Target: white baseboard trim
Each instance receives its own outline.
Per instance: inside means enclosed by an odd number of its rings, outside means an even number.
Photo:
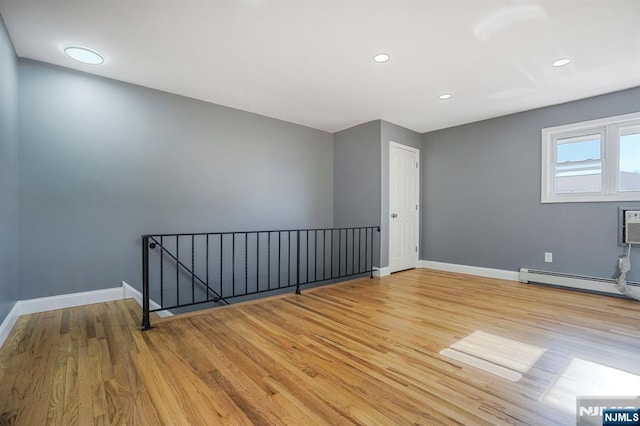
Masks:
[[[139,291],[123,281],[121,287],[74,293],[17,301],[0,325],[0,347],[9,335],[19,316],[29,314],[74,307],[86,305],[130,298],[134,298],[141,307],[142,305],[142,296]],[[158,315],[162,317],[172,316],[173,314],[168,311],[158,311]],[[150,304],[150,309],[160,309],[159,305],[151,299]]]
[[[139,305],[142,306],[142,295],[140,291],[131,286],[127,282],[122,281],[122,290],[124,299],[130,298],[134,298]],[[156,312],[161,317],[166,317],[173,316],[173,314],[166,310]],[[160,309],[161,307],[159,304],[152,300],[151,299],[149,305],[150,309]]]
[[[17,301],[9,313],[0,325],[0,346],[2,345],[10,333],[19,316],[29,314],[79,306],[122,299],[123,297],[122,288],[113,288],[66,294],[47,297],[24,300]]]
[[[19,308],[18,302],[16,302],[3,321],[0,325],[0,348],[4,342],[9,335],[19,316],[18,312],[20,307]]]
[[[390,271],[389,267],[378,267],[374,266],[374,268],[373,275],[376,277],[384,277],[390,275]]]
[[[19,306],[19,315],[23,315],[73,307],[122,299],[122,289],[117,287],[113,288],[67,294],[33,299],[19,301],[15,304]]]
[[[420,260],[417,267],[443,271],[480,276],[513,281],[519,281],[519,272],[481,267],[471,266],[424,260]]]

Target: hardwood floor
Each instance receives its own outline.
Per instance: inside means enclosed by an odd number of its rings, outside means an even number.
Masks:
[[[640,302],[499,280],[424,270],[412,270],[380,279],[363,279],[304,291],[301,296],[291,295],[168,319],[154,319],[154,330],[139,332],[140,309],[133,299],[22,316],[0,351],[0,424],[38,425],[43,424],[137,424],[141,425],[232,424],[525,424],[530,425],[575,424],[574,417],[539,402],[544,392],[568,363],[575,357],[640,375]],[[548,349],[519,382],[512,382],[439,355],[440,350],[478,330]]]

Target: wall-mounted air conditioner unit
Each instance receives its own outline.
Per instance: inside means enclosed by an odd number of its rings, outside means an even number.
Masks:
[[[640,211],[627,210],[625,213],[625,244],[640,244]]]

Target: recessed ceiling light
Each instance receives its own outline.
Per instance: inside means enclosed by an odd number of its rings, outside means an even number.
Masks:
[[[374,56],[374,61],[378,63],[382,63],[386,62],[390,60],[390,56],[389,55],[384,53],[381,53]]]
[[[450,99],[452,96],[452,94],[448,93],[444,93],[440,95],[439,94],[439,99],[444,100]]]
[[[92,49],[87,48],[78,46],[71,46],[64,49],[66,55],[75,60],[86,64],[97,65],[102,64],[104,60],[103,56],[98,52]]]
[[[572,61],[568,58],[564,58],[554,61],[552,64],[553,67],[561,67],[566,65],[570,63]]]

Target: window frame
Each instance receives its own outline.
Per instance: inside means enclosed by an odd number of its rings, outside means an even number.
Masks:
[[[619,130],[624,127],[640,125],[640,112],[574,123],[542,129],[541,203],[594,202],[640,201],[640,191],[619,191],[620,169],[619,153],[620,141]],[[565,193],[557,193],[555,185],[556,161],[557,149],[559,140],[582,137],[594,134],[601,134],[601,190],[597,192]]]

